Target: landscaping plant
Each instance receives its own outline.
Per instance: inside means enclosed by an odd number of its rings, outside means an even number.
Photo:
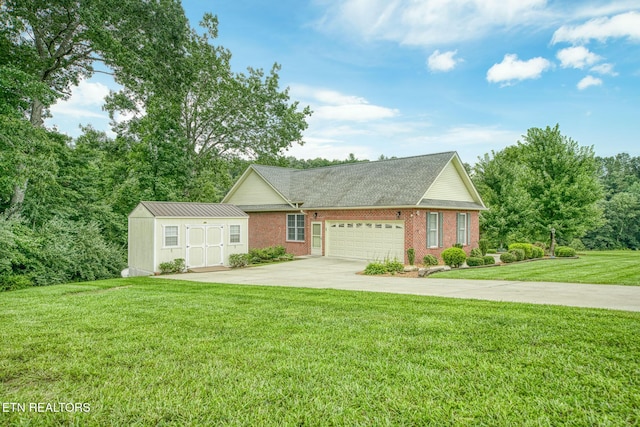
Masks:
[[[426,266],[436,266],[439,264],[438,259],[434,256],[430,254],[428,254],[423,257],[423,265]]]
[[[465,252],[460,248],[455,246],[444,250],[441,255],[445,265],[449,266],[453,268],[456,268],[462,265],[465,261],[467,257]]]
[[[414,265],[415,257],[415,251],[413,248],[409,248],[408,250],[407,248],[407,256],[409,263],[409,265],[413,266]]]

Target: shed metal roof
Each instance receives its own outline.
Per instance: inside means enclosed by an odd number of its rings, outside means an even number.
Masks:
[[[188,217],[209,218],[240,217],[248,217],[246,213],[236,206],[231,204],[202,203],[186,202],[164,202],[144,201],[139,204],[144,206],[154,217],[173,217],[184,218]]]

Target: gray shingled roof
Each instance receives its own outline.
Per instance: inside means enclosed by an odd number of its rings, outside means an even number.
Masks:
[[[446,165],[456,155],[455,151],[435,154],[371,162],[352,163],[318,168],[300,170],[259,165],[252,165],[253,169],[266,180],[291,203],[302,202],[304,208],[317,208],[391,206],[409,206],[418,204],[426,191],[430,187]]]
[[[140,204],[146,207],[149,212],[156,217],[175,217],[184,218],[188,217],[207,218],[240,217],[249,216],[235,205],[229,204],[200,203],[184,202],[157,202],[143,201]]]

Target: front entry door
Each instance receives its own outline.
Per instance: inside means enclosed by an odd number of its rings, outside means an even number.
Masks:
[[[322,222],[311,222],[312,233],[311,234],[311,255],[322,255]]]

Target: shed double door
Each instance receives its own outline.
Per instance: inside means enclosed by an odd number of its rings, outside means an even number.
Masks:
[[[224,261],[224,226],[220,225],[195,225],[186,227],[186,264],[187,268],[193,268],[223,265]]]

